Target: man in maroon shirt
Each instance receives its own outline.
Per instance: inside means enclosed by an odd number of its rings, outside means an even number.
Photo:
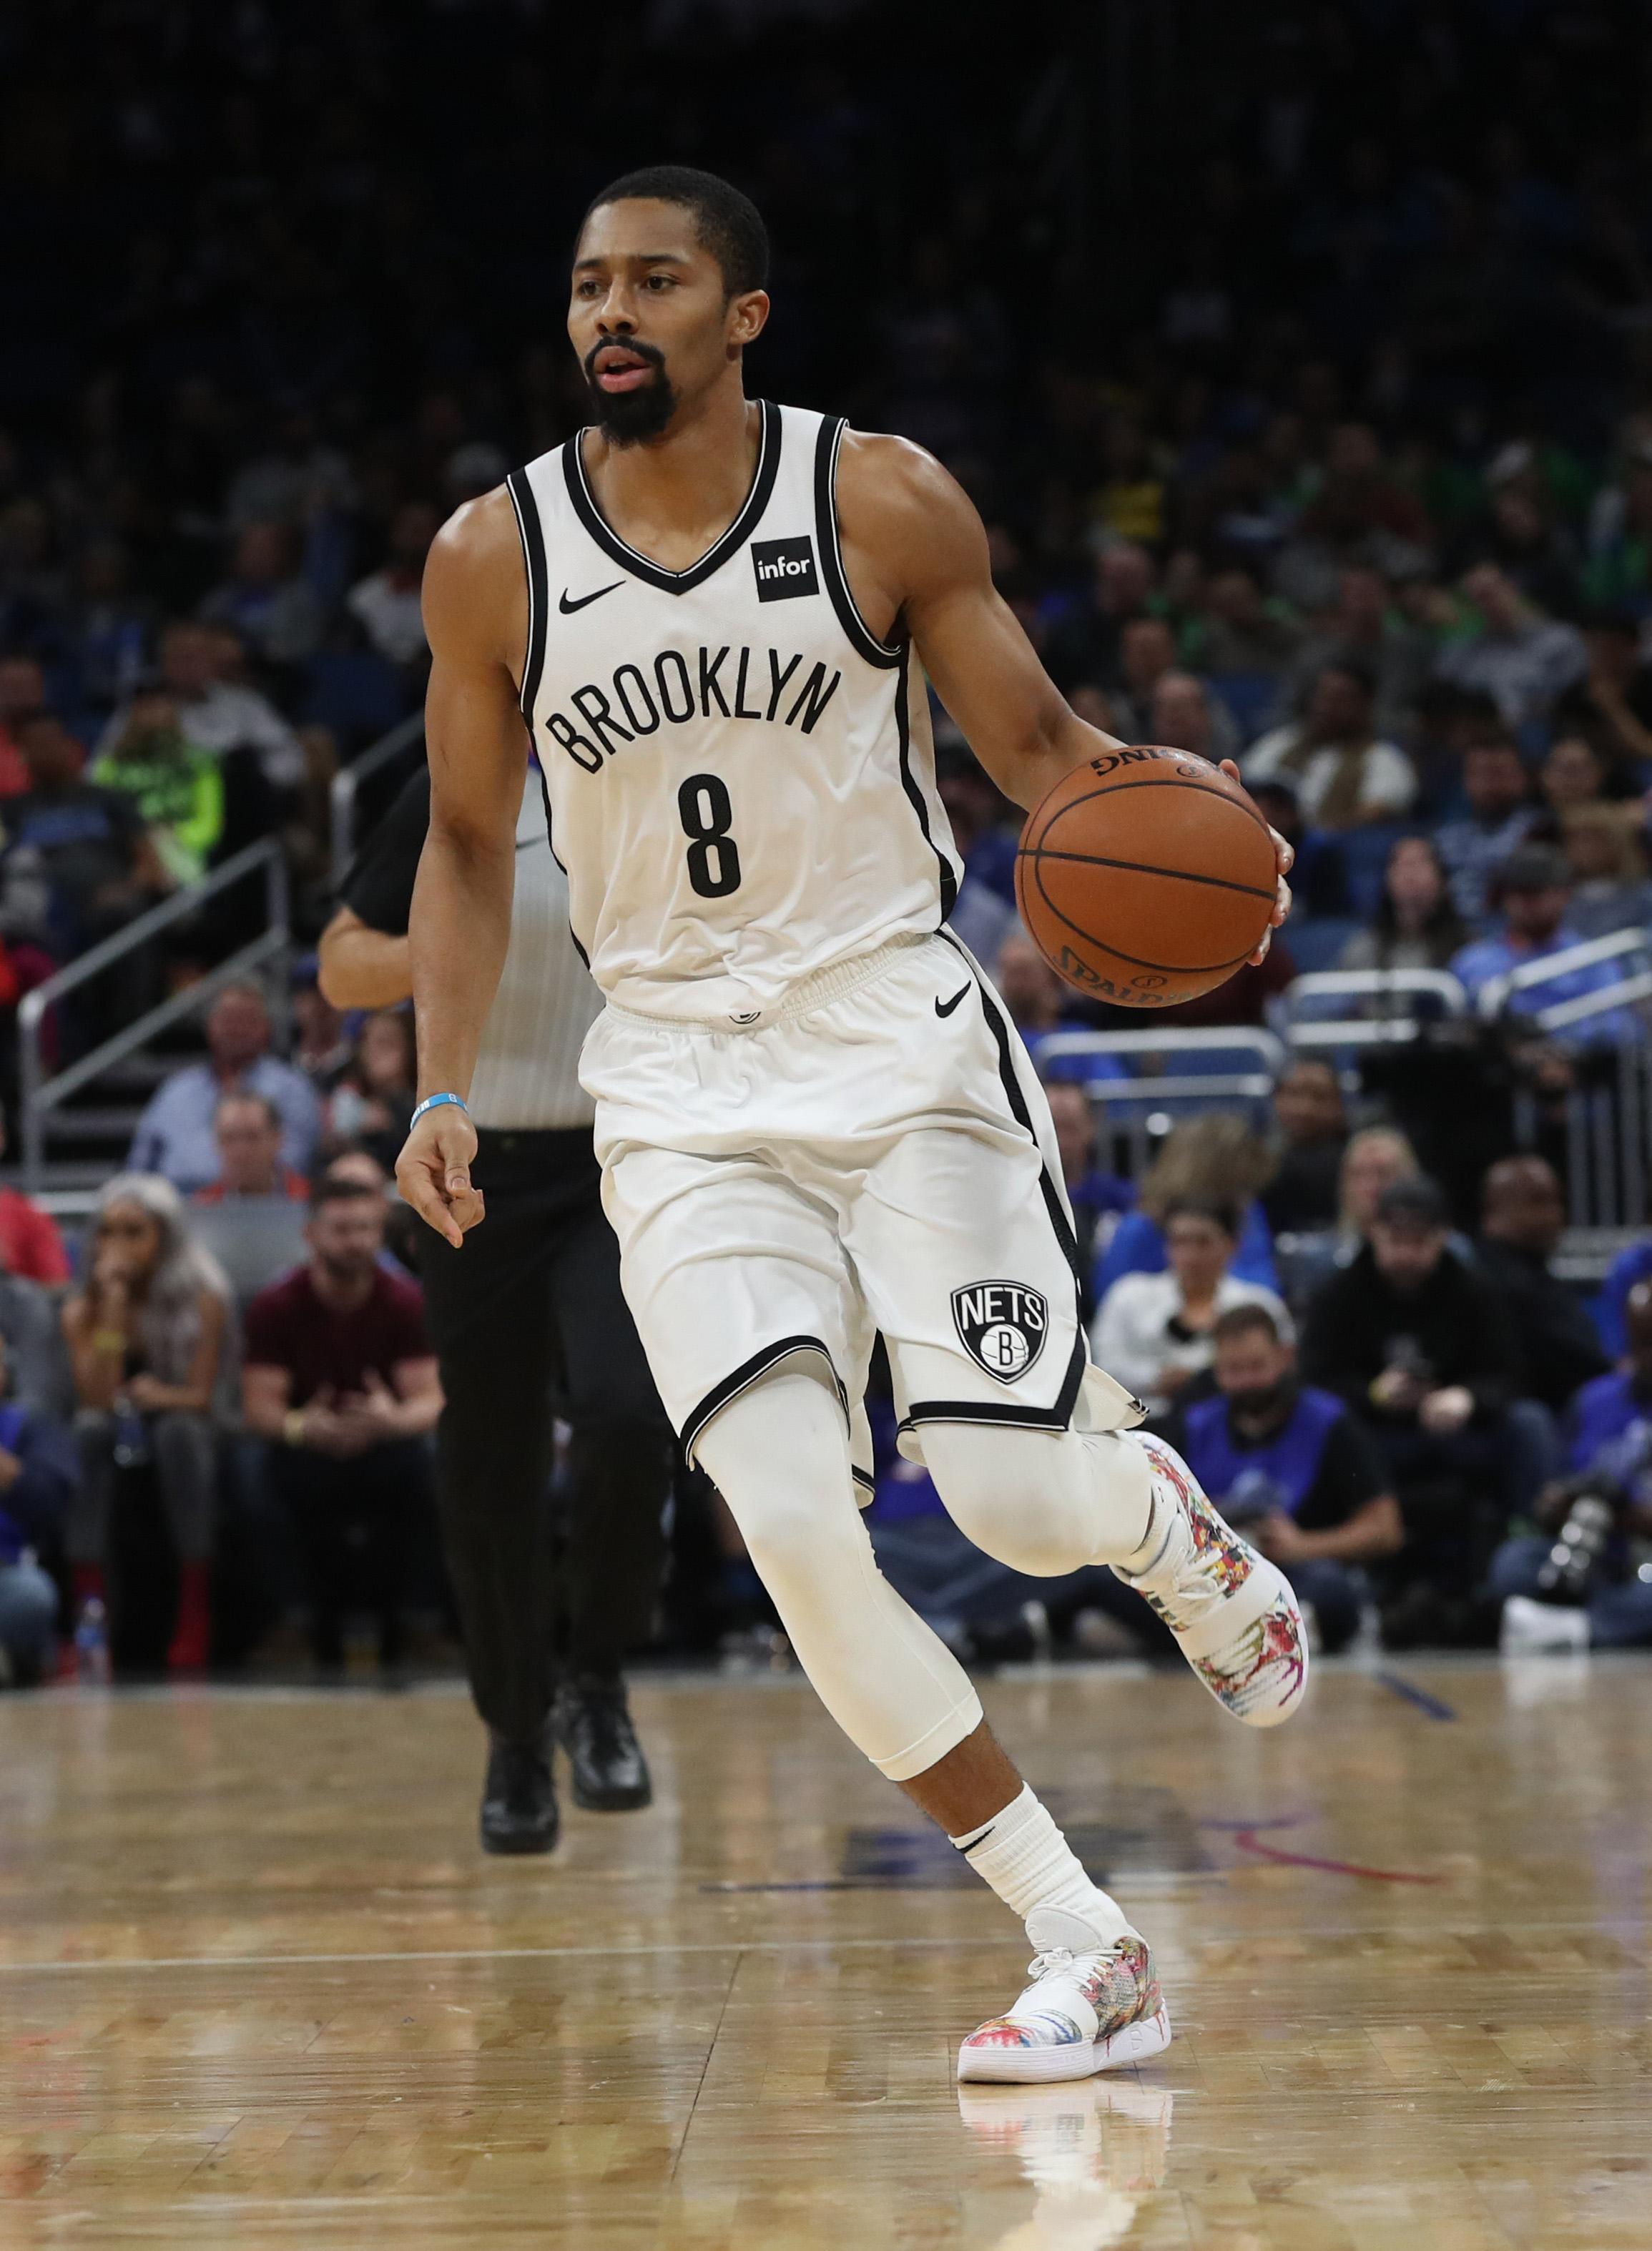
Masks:
[[[313,1192],[306,1236],[311,1255],[305,1264],[258,1293],[246,1311],[243,1399],[246,1426],[267,1441],[271,1488],[292,1515],[303,1555],[312,1606],[315,1652],[323,1666],[341,1662],[343,1610],[354,1566],[379,1620],[381,1664],[390,1666],[400,1655],[399,1601],[405,1562],[420,1520],[431,1507],[431,1458],[426,1441],[440,1414],[441,1397],[419,1286],[379,1265],[386,1216],[383,1197],[357,1183],[324,1179]]]

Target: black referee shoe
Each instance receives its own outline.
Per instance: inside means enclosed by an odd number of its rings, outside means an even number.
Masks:
[[[584,1810],[614,1811],[640,1809],[651,1803],[652,1790],[649,1770],[628,1712],[623,1682],[584,1679],[567,1683],[559,1691],[552,1712],[552,1729],[570,1757],[574,1802]]]
[[[495,1854],[549,1853],[557,1841],[559,1823],[551,1767],[551,1741],[548,1728],[538,1739],[518,1743],[490,1732],[490,1750],[480,1814],[480,1837],[483,1851]]]

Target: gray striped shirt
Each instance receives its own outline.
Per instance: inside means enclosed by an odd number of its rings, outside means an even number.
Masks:
[[[514,898],[510,942],[499,986],[483,1031],[468,1106],[478,1128],[527,1130],[590,1126],[594,1108],[578,1081],[578,1064],[585,1036],[604,1003],[574,945],[568,925],[568,887],[550,848],[541,777],[531,765],[517,822]]]

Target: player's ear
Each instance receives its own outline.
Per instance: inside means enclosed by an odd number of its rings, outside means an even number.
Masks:
[[[728,340],[732,348],[742,349],[753,343],[762,331],[769,315],[770,299],[764,290],[754,290],[738,294],[730,300],[728,308]]]

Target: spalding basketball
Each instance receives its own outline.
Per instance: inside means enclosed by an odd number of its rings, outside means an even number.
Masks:
[[[1270,831],[1241,786],[1199,756],[1159,746],[1135,746],[1099,755],[1060,780],[1027,820],[1016,864],[1017,895],[1024,925],[1047,959],[1064,978],[1088,995],[1131,1007],[1158,1009],[1196,998],[1223,984],[1251,956],[1268,927],[1275,897],[1275,855]]]

